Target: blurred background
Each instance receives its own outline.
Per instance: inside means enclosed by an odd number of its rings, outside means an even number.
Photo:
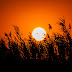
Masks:
[[[72,24],[72,0],[0,0],[0,36],[4,36],[5,31],[7,33],[9,33],[11,31],[13,34],[14,32],[14,30],[12,25],[17,25],[20,29],[20,30],[23,35],[23,37],[27,37],[29,33],[30,32],[31,32],[37,27],[41,27],[45,29],[47,33],[48,32],[49,32],[48,28],[48,24],[51,24],[52,26],[53,31],[58,32],[60,31],[61,33],[60,26],[59,27],[56,23],[58,22],[59,18],[60,18],[64,17],[66,22],[66,26],[68,27],[69,23]],[[72,31],[71,34],[72,36]]]

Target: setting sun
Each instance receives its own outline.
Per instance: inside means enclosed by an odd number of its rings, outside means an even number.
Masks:
[[[43,40],[46,36],[46,32],[43,28],[39,27],[38,27],[34,29],[32,33],[33,38],[35,38],[35,40],[39,41]]]

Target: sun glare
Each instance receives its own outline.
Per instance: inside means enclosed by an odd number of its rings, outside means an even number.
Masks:
[[[35,40],[39,41],[43,40],[46,36],[46,32],[43,28],[39,27],[38,27],[34,29],[32,33],[33,38],[35,38]]]

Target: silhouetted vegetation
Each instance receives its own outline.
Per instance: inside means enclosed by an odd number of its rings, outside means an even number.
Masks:
[[[1,38],[0,41],[0,64],[62,64],[60,63],[65,64],[71,64],[72,62],[72,40],[69,32],[71,29],[71,24],[69,24],[69,29],[67,29],[65,23],[65,19],[60,19],[59,23],[58,24],[60,25],[63,32],[63,35],[62,35],[58,33],[53,33],[53,38],[50,37],[49,34],[47,34],[45,39],[42,41],[36,41],[36,40],[32,38],[31,33],[29,33],[29,39],[22,39],[22,38],[20,34],[19,27],[18,27],[14,25],[13,26],[15,30],[15,35],[13,35],[13,38],[11,32],[9,34],[5,33],[5,37],[7,38],[5,42],[4,38]],[[52,27],[49,23],[48,26],[49,24],[49,29],[52,29]]]

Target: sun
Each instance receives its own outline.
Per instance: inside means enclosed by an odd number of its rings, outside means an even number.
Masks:
[[[46,32],[43,28],[39,27],[38,27],[34,29],[32,33],[33,38],[38,41],[39,41],[43,40],[46,36]]]

